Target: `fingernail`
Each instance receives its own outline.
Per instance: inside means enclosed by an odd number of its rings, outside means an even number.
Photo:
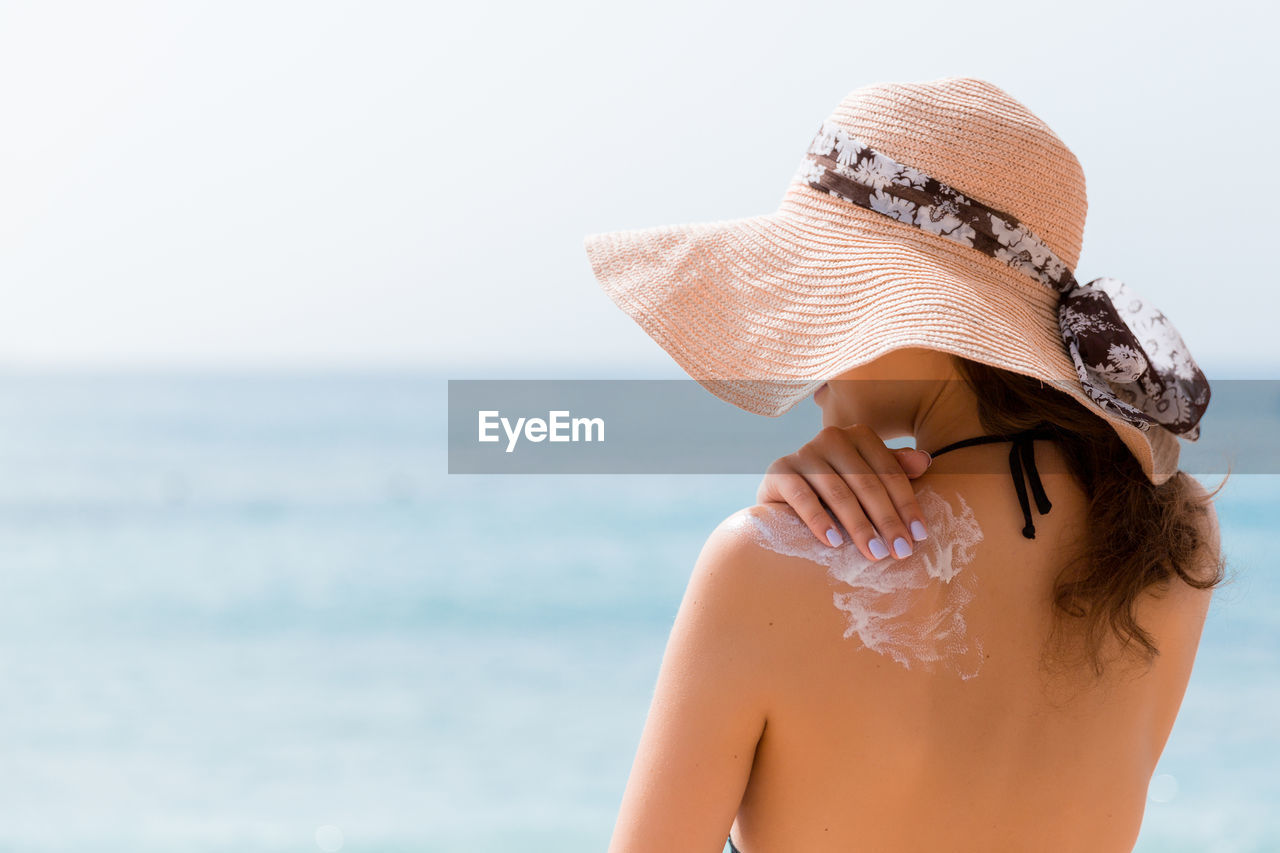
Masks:
[[[921,450],[920,452],[924,453],[927,458],[927,462],[926,467],[932,464],[932,456],[926,451]]]
[[[904,537],[898,537],[894,542],[894,551],[896,556],[901,559],[908,556],[912,553],[910,544]]]
[[[880,538],[874,538],[867,544],[874,558],[878,560],[887,557],[889,553],[887,547]]]
[[[840,546],[844,541],[838,531],[834,528],[829,528],[826,532],[826,537],[831,546],[834,547]]]
[[[927,532],[923,523],[918,520],[916,520],[911,523],[910,527],[913,537],[917,541],[924,541],[927,537]]]

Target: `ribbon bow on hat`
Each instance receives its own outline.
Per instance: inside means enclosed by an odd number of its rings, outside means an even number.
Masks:
[[[1102,409],[1145,431],[1156,424],[1192,442],[1199,438],[1199,422],[1211,399],[1209,385],[1175,328],[1161,312],[1117,279],[1101,276],[1082,286],[1052,250],[1015,217],[995,210],[911,166],[904,165],[873,149],[834,123],[824,122],[812,143],[798,175],[808,186],[975,249],[1022,271],[1059,292],[1058,318],[1062,339],[1087,396]]]

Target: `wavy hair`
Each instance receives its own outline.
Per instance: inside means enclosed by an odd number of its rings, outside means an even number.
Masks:
[[[1076,626],[1086,660],[1098,678],[1104,673],[1103,647],[1109,627],[1123,651],[1132,649],[1148,668],[1160,653],[1151,636],[1138,622],[1135,609],[1141,595],[1151,586],[1179,581],[1202,591],[1223,584],[1225,567],[1215,527],[1209,525],[1213,497],[1221,490],[1230,474],[1210,493],[1182,470],[1158,487],[1150,483],[1132,453],[1109,424],[1069,395],[1036,379],[954,355],[958,373],[977,396],[980,421],[988,432],[1008,433],[1046,423],[1064,430],[1060,443],[1071,469],[1087,496],[1087,529],[1091,532],[1065,562],[1054,581],[1055,635],[1063,639],[1062,627]]]

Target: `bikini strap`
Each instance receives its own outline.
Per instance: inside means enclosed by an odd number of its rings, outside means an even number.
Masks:
[[[987,434],[957,441],[929,454],[933,457],[966,446],[1007,441],[1013,442],[1009,456],[1009,465],[1025,523],[1022,532],[1025,538],[1035,539],[1035,531],[1023,473],[1024,466],[1031,486],[1037,509],[1043,515],[1049,511],[1052,505],[1044,489],[1035,465],[1034,444],[1035,439],[1057,439],[1061,437],[1061,431],[1049,425],[1042,425],[1008,434]]]

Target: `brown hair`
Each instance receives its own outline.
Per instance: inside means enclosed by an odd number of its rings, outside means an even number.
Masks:
[[[1067,617],[1076,618],[1085,658],[1098,678],[1103,674],[1102,647],[1108,625],[1124,651],[1134,646],[1141,660],[1149,666],[1159,653],[1149,633],[1139,625],[1134,611],[1140,595],[1151,586],[1179,581],[1201,590],[1215,588],[1224,582],[1224,565],[1217,539],[1216,522],[1206,517],[1213,513],[1211,500],[1225,484],[1227,477],[1210,493],[1182,470],[1158,487],[1152,484],[1127,446],[1108,423],[1067,394],[1037,379],[955,356],[957,371],[977,396],[979,417],[985,431],[1009,433],[1047,422],[1066,431],[1059,443],[1088,499],[1087,526],[1091,533],[1068,558],[1056,578],[1053,597],[1059,630]]]

